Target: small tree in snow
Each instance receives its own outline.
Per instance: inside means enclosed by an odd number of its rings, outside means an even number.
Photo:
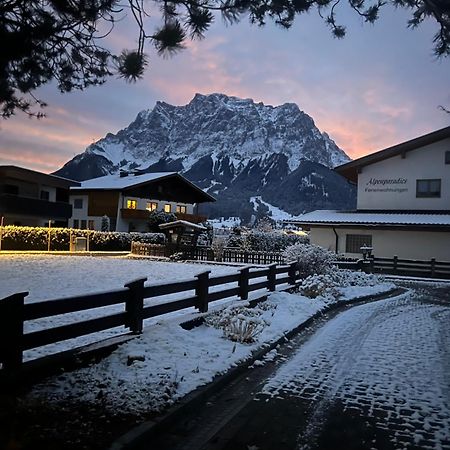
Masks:
[[[283,253],[283,257],[287,263],[294,261],[297,261],[297,268],[301,277],[304,278],[316,274],[326,274],[331,269],[334,258],[334,254],[333,253],[318,246],[310,244],[296,244],[286,248]]]
[[[108,232],[110,229],[110,221],[108,216],[104,215],[102,218],[101,225],[101,231],[104,232]]]

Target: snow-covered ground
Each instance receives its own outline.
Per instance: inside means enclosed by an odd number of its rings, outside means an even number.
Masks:
[[[0,260],[0,299],[17,292],[29,291],[26,302],[33,302],[112,290],[122,288],[124,284],[139,278],[147,277],[147,284],[166,283],[194,278],[199,273],[210,270],[212,276],[236,272],[237,268],[225,266],[164,262],[145,259],[129,259],[125,257],[97,257],[38,255],[1,255]],[[25,333],[107,315],[123,311],[124,304],[88,310],[26,322],[24,328]],[[127,332],[124,326],[31,350],[24,352],[24,359],[28,360],[94,342]],[[150,299],[146,304],[162,302],[161,298]],[[193,291],[185,293],[193,296]],[[166,300],[171,298],[166,296]]]
[[[212,225],[215,230],[225,228],[232,228],[236,226],[240,226],[242,220],[238,217],[232,217],[226,218],[222,217],[218,219],[209,219],[208,222]]]
[[[251,356],[253,351],[275,341],[325,307],[332,301],[329,296],[311,299],[299,294],[277,292],[270,295],[269,300],[250,310],[241,309],[247,302],[229,306],[220,312],[211,313],[206,323],[191,330],[181,328],[182,317],[157,318],[153,324],[145,329],[142,335],[122,345],[107,358],[95,365],[62,375],[36,387],[31,395],[45,398],[49,401],[81,401],[94,402],[101,397],[103,406],[112,411],[142,413],[156,410],[167,406],[194,389],[211,381],[216,375],[224,372]],[[252,343],[234,342],[228,338],[230,328],[220,329],[211,325],[221,320],[226,322],[230,318],[256,323],[260,331]],[[373,286],[353,286],[337,292],[334,301],[345,301],[365,295],[384,292],[394,287],[393,283],[381,283]]]
[[[316,448],[315,441],[326,428],[331,412],[338,414],[333,405],[337,404],[364,417],[367,424],[386,433],[391,444],[388,448],[450,449],[450,387],[448,347],[450,336],[448,324],[450,317],[449,303],[435,302],[432,294],[425,289],[390,299],[354,307],[330,320],[299,348],[291,359],[281,366],[275,375],[266,383],[258,397],[259,402],[267,402],[271,398],[283,399],[296,398],[303,399],[316,405],[305,431],[298,439],[303,444],[300,449]],[[350,442],[348,448],[356,448]],[[374,444],[372,448],[381,448]]]
[[[257,211],[259,203],[263,204],[268,207],[269,211],[271,212],[271,216],[270,216],[273,220],[278,221],[287,220],[297,217],[283,210],[264,201],[261,196],[250,197],[250,203],[252,203],[254,210]]]
[[[17,292],[29,291],[26,301],[35,301],[66,297],[107,290],[122,288],[124,284],[139,278],[147,277],[147,284],[172,282],[192,278],[203,271],[211,270],[213,276],[232,272],[237,270],[226,266],[164,262],[145,259],[129,259],[125,257],[60,256],[50,255],[17,255],[0,255],[0,299]]]

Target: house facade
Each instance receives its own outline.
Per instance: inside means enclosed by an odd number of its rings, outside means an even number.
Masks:
[[[151,173],[143,174],[122,172],[116,175],[109,175],[85,181],[79,186],[70,189],[70,202],[73,208],[73,214],[68,226],[75,228],[101,230],[104,216],[108,218],[110,231],[149,231],[148,223],[151,212],[162,211],[175,214],[178,219],[196,223],[203,222],[207,218],[198,214],[198,204],[215,201],[213,197],[200,189],[181,175],[175,172]]]
[[[378,257],[396,257],[410,259],[435,259],[445,261],[450,261],[450,127],[448,127],[355,160],[335,168],[335,170],[357,186],[357,210],[349,211],[321,210],[302,215],[295,223],[309,229],[311,242],[340,254],[352,257],[361,257],[362,252],[361,247],[371,247],[374,255]]]
[[[66,227],[72,214],[72,207],[69,201],[69,187],[79,186],[78,182],[20,167],[9,165],[0,166],[0,215],[3,219],[3,225],[32,226],[49,226],[49,220],[52,226]]]

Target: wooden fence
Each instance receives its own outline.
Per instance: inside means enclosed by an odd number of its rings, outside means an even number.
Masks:
[[[368,271],[375,273],[424,277],[441,278],[450,278],[450,262],[437,261],[433,258],[429,260],[423,260],[401,259],[396,256],[392,258],[373,257],[366,261],[364,264]]]
[[[230,262],[250,264],[274,264],[272,263],[282,264],[284,261],[284,259],[281,252],[248,251],[246,251],[236,248],[225,248],[223,251],[222,262]]]
[[[137,242],[132,242],[131,247],[131,253],[136,255],[158,257],[169,257],[173,256],[177,253],[181,253],[183,258],[186,259],[208,261],[214,261],[214,252],[211,248],[205,247],[188,247],[180,249],[175,245],[167,243],[168,244],[149,244]]]
[[[287,283],[294,285],[299,277],[294,263],[286,265],[278,266],[274,263],[268,267],[255,269],[244,267],[234,274],[210,277],[210,271],[203,272],[191,280],[174,282],[170,284],[156,284],[144,287],[145,279],[140,279],[127,284],[123,288],[112,291],[32,303],[24,303],[28,292],[17,293],[0,300],[0,362],[4,371],[22,366],[23,352],[27,350],[105,330],[125,325],[133,333],[138,334],[143,331],[143,320],[194,306],[201,312],[208,312],[208,303],[235,296],[239,296],[242,300],[248,299],[249,292],[261,289],[275,290],[277,285]],[[24,333],[24,322],[44,318],[108,306],[121,304],[125,307],[122,312],[55,327]],[[144,300],[183,292],[185,297],[175,299],[168,302],[149,305],[144,305]],[[210,288],[224,285],[224,289],[211,291]]]
[[[156,244],[149,244],[133,242],[131,248],[131,253],[142,256],[165,257],[170,257],[177,253],[183,253],[182,258],[187,259],[209,261],[215,261],[250,264],[260,264],[264,265],[276,263],[281,264],[285,263],[281,252],[245,251],[238,248],[225,247],[222,251],[216,254],[212,248],[206,247],[177,248],[176,246],[169,244],[162,245]]]

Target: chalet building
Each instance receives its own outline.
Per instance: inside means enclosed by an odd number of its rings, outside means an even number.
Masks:
[[[182,220],[194,223],[199,223],[206,220],[205,216],[198,215],[198,204],[206,202],[214,202],[214,198],[196,186],[181,175],[175,172],[151,173],[143,174],[122,172],[116,175],[109,175],[85,181],[70,190],[70,202],[73,207],[73,214],[69,225],[74,228],[101,230],[103,217],[107,216],[109,220],[109,228],[113,231],[149,231],[148,222],[150,213],[154,211],[162,211],[176,214],[178,220]]]
[[[311,242],[338,253],[353,257],[361,257],[361,247],[371,247],[374,256],[391,258],[396,254],[399,258],[416,259],[432,259],[450,261],[450,127],[448,127],[355,160],[335,168],[335,170],[357,186],[357,211],[318,210],[302,215],[299,219],[292,222],[310,230]]]
[[[68,221],[72,214],[72,207],[69,201],[69,187],[78,186],[78,182],[20,167],[9,165],[0,166],[0,217],[3,217],[3,225],[33,226],[47,226],[52,221],[51,225],[63,227],[68,226]]]

